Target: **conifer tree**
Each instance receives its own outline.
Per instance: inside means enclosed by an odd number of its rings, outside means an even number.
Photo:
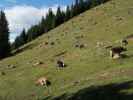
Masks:
[[[69,6],[68,5],[66,10],[65,17],[65,21],[68,21],[71,17],[71,11]]]
[[[5,57],[9,56],[10,52],[10,48],[9,37],[9,32],[8,23],[4,12],[2,11],[0,11],[0,59],[1,59]]]
[[[40,30],[39,31],[39,35],[43,35],[42,34],[47,32],[46,23],[46,19],[43,17],[45,16],[43,16],[39,24]]]
[[[48,14],[46,15],[46,19],[45,28],[46,26],[48,31],[54,28],[55,26],[55,16],[51,8],[50,7]]]
[[[64,21],[64,19],[63,12],[62,12],[60,7],[58,7],[56,16],[55,17],[55,27],[63,23]]]
[[[26,43],[27,41],[27,36],[25,30],[26,29],[23,29],[20,35],[20,41],[22,45]]]
[[[27,36],[24,28],[23,30],[19,36],[17,36],[13,44],[13,47],[11,48],[16,49],[23,45],[27,42]]]

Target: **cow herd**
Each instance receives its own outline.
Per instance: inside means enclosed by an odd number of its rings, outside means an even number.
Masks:
[[[111,58],[113,59],[117,59],[122,58],[123,54],[124,56],[123,52],[127,51],[126,45],[127,46],[128,45],[128,41],[125,39],[120,41],[121,45],[117,46],[111,46],[113,45],[106,46],[106,49],[109,49],[111,51],[109,53]],[[46,77],[42,77],[38,79],[37,78],[36,85],[46,86],[47,87],[51,85],[51,83]],[[57,60],[56,63],[56,67],[60,68],[61,69],[65,68],[66,66],[65,62],[62,60]],[[104,44],[98,43],[98,45],[102,45]],[[75,46],[78,47],[79,47],[79,45]],[[64,55],[64,52],[63,53]]]

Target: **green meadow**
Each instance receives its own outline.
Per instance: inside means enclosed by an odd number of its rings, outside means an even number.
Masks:
[[[129,35],[133,34],[133,0],[111,0],[111,1],[96,7],[85,12],[54,29],[20,48],[19,52],[13,56],[0,61],[0,100],[53,100],[51,99],[60,100],[133,100],[133,43],[133,39],[128,40],[127,50],[124,54],[128,55],[124,58],[114,60],[110,58],[109,54],[109,50],[104,48],[107,46],[114,45],[112,46],[121,45],[119,41]],[[36,86],[35,81],[41,77],[47,77],[51,82],[51,86],[47,87],[43,86]],[[67,66],[60,70],[57,66],[57,60],[62,59]],[[83,48],[76,47],[76,45],[83,45]],[[34,65],[38,62],[42,62],[42,64]],[[98,45],[99,42],[102,45]],[[11,65],[16,67],[10,67]],[[4,75],[2,74],[4,71]]]

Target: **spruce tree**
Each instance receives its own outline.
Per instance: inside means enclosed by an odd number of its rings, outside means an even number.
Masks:
[[[23,30],[19,36],[17,36],[12,46],[14,46],[11,48],[16,49],[23,45],[27,42],[27,36],[24,28]]]
[[[38,32],[39,34],[39,25],[35,25],[31,27],[27,32],[27,42],[29,42],[38,37],[39,36]]]
[[[45,27],[47,27],[48,31],[54,28],[55,26],[55,16],[51,8],[50,7],[48,14],[46,16],[46,20]]]
[[[46,19],[43,17],[45,16],[43,16],[39,24],[40,30],[39,31],[39,35],[43,35],[42,34],[47,32],[46,23]]]
[[[15,39],[14,43],[12,45],[12,49],[16,49],[20,47],[21,46],[20,37],[18,35]]]
[[[79,0],[79,13],[81,13],[85,11],[85,7],[86,5],[84,0]]]
[[[26,34],[25,29],[23,29],[20,35],[20,39],[21,45],[25,44],[27,42],[27,38]]]
[[[71,7],[71,11],[70,18],[74,17],[74,5],[72,3]]]
[[[55,19],[55,27],[63,23],[64,21],[64,16],[63,12],[62,12],[60,7],[58,7],[57,12]]]
[[[8,23],[4,12],[2,11],[0,11],[0,59],[1,59],[5,57],[9,56],[10,52],[10,48],[9,37],[9,32]]]
[[[71,17],[71,11],[69,6],[67,6],[65,17],[65,21],[68,21]]]
[[[79,0],[76,0],[74,6],[73,11],[74,9],[73,14],[74,16],[78,15],[80,10]]]
[[[98,5],[98,3],[99,5],[98,0],[91,0],[90,3],[90,7],[92,8]]]

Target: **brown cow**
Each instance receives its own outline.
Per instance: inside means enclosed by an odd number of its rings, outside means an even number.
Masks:
[[[51,83],[46,77],[42,77],[38,79],[37,78],[36,85],[47,86],[47,87],[52,84]]]
[[[123,47],[119,46],[117,47],[112,47],[110,51],[110,56],[115,59],[120,58],[121,57],[121,53],[125,51],[127,51],[127,49]]]

